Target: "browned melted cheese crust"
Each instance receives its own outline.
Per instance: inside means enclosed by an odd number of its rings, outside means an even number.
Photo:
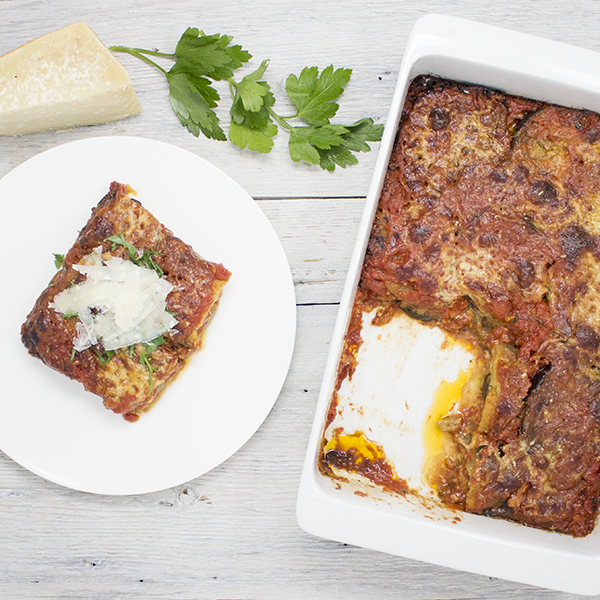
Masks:
[[[92,212],[92,216],[65,257],[63,265],[37,300],[21,331],[23,343],[30,353],[52,368],[82,383],[87,390],[102,397],[106,408],[123,415],[128,421],[136,421],[142,412],[148,410],[164,389],[185,366],[187,359],[200,349],[203,333],[216,307],[224,286],[230,277],[229,271],[222,265],[205,261],[188,245],[178,239],[129,194],[130,189],[124,185],[113,182],[109,192]],[[122,245],[113,250],[111,242],[104,242],[107,237],[121,234],[139,250],[155,250],[154,260],[162,269],[166,278],[174,287],[167,299],[167,309],[177,316],[178,324],[173,332],[165,334],[166,342],[151,353],[149,359],[153,370],[151,387],[148,369],[138,360],[145,347],[138,343],[133,353],[121,352],[104,364],[97,353],[102,348],[94,347],[72,355],[73,341],[76,335],[76,319],[66,318],[48,306],[55,296],[73,283],[80,283],[86,278],[71,267],[100,245],[113,255],[128,258]]]
[[[363,269],[355,310],[365,301],[404,312],[467,340],[477,351],[480,364],[463,391],[458,418],[442,425],[445,449],[427,467],[426,478],[448,506],[578,536],[588,535],[595,526],[600,488],[600,118],[596,113],[544,104],[478,87],[421,76],[411,86],[382,192]],[[342,368],[348,368],[357,333],[351,329]]]

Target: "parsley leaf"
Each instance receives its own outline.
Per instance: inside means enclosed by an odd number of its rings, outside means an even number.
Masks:
[[[303,119],[309,126],[295,126],[290,129],[289,150],[292,160],[318,165],[325,170],[332,171],[338,166],[344,168],[359,162],[353,152],[370,152],[369,142],[380,141],[383,131],[383,125],[375,125],[372,118],[364,118],[351,125],[332,125],[330,120],[337,112],[339,105],[334,102],[342,93],[344,86],[350,79],[351,69],[335,69],[330,65],[319,74],[315,67],[303,69],[299,77],[292,74],[286,79],[286,89],[290,98],[298,110],[294,118]]]
[[[320,164],[320,155],[317,149],[328,150],[335,146],[339,146],[343,141],[342,134],[349,130],[339,125],[325,125],[320,127],[307,126],[303,127],[295,127],[290,130],[289,150],[291,158],[295,161],[303,160],[306,162],[314,164]]]
[[[267,83],[259,80],[264,75],[269,62],[264,60],[259,69],[244,77],[240,82],[230,81],[233,92],[233,102],[230,110],[231,120],[229,132],[229,139],[242,149],[247,148],[263,153],[268,153],[273,146],[273,137],[278,133],[278,127],[273,121],[270,109],[275,103],[275,99]]]
[[[384,126],[381,124],[374,125],[373,119],[369,118],[363,118],[352,125],[346,126],[347,131],[343,136],[345,147],[352,151],[359,152],[369,152],[370,148],[367,142],[373,142],[380,141],[383,133]]]
[[[330,64],[319,76],[317,67],[304,68],[299,77],[293,74],[286,79],[286,92],[298,110],[296,117],[300,118],[313,125],[327,125],[337,112],[339,105],[333,101],[343,93],[344,87],[349,81],[352,73],[350,69],[339,68],[334,71],[334,67]]]
[[[214,110],[220,97],[216,91],[211,85],[209,80],[203,77],[199,77],[186,73],[174,73],[168,72],[166,76],[169,83],[171,105],[181,122],[191,133],[198,138],[200,131],[208,138],[225,141],[226,136],[219,124],[219,119]]]
[[[339,146],[333,146],[328,149],[318,149],[320,160],[319,165],[324,169],[330,171],[334,171],[336,165],[343,168],[358,163],[358,159],[351,152],[347,147],[341,145]]]
[[[352,152],[365,152],[371,150],[366,141],[376,141],[381,138],[383,125],[373,125],[372,119],[363,119],[350,126],[345,126],[330,124],[316,127],[312,126],[296,127],[290,130],[289,150],[292,160],[305,162],[318,165],[325,170],[333,171],[337,165],[343,168],[355,164],[359,161]]]
[[[181,37],[176,47],[175,54],[177,61],[170,70],[170,73],[186,73],[198,76],[206,76],[215,80],[225,80],[233,76],[233,72],[251,59],[251,55],[238,45],[230,46],[233,36],[215,34],[207,36],[196,28],[188,28]]]
[[[219,123],[219,118],[213,109],[217,106],[220,97],[208,78],[215,80],[227,79],[233,76],[233,71],[249,60],[252,56],[238,45],[230,46],[232,36],[212,35],[208,36],[196,28],[187,28],[178,43],[174,55],[177,60],[166,75],[170,88],[171,105],[182,123],[196,138],[201,131],[207,138],[223,141],[227,139]]]
[[[271,88],[263,81],[259,81],[263,76],[268,66],[269,61],[265,60],[258,69],[246,76],[238,83],[232,81],[235,91],[234,104],[241,104],[244,111],[255,112],[260,111],[264,104],[264,97],[268,95]]]
[[[316,66],[303,68],[299,76],[292,74],[287,77],[285,85],[286,92],[297,112],[291,116],[278,115],[274,110],[275,98],[268,83],[263,78],[270,62],[265,59],[258,68],[238,81],[234,80],[234,72],[251,59],[251,54],[238,45],[232,45],[233,36],[216,34],[208,35],[196,28],[190,27],[182,35],[173,53],[111,45],[110,50],[130,53],[159,69],[168,80],[172,107],[182,124],[197,138],[201,133],[208,138],[223,141],[228,139],[240,148],[265,153],[270,152],[274,145],[274,138],[282,128],[290,134],[289,150],[292,160],[317,165],[332,172],[337,166],[345,167],[359,162],[354,153],[370,151],[369,142],[380,141],[383,129],[383,125],[374,125],[371,118],[362,119],[351,125],[337,125],[330,123],[339,110],[338,100],[351,77],[352,69],[328,66],[320,72]],[[228,136],[223,130],[216,110],[221,99],[212,82],[228,81],[232,101]],[[167,70],[149,58],[150,56],[171,60],[174,64]]]
[[[239,125],[232,120],[229,131],[229,139],[241,149],[247,148],[262,153],[269,153],[274,144],[273,138],[277,133],[277,126],[272,124],[263,129],[252,128],[245,123]]]

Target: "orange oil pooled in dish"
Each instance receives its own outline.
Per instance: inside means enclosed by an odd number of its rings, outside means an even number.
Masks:
[[[462,390],[469,377],[471,370],[461,370],[456,378],[452,381],[442,380],[434,395],[434,399],[426,418],[423,429],[423,440],[425,451],[425,464],[432,457],[438,454],[442,449],[443,434],[438,424],[441,419],[450,412],[460,399]]]
[[[328,442],[324,450],[326,454],[330,450],[335,449],[346,453],[353,449],[356,455],[357,459],[368,459],[372,461],[376,459],[380,459],[385,458],[383,451],[378,445],[368,440],[362,431],[358,431],[351,434],[339,434],[332,437]]]
[[[387,461],[383,448],[378,444],[369,440],[362,431],[356,431],[350,434],[336,432],[324,448],[325,461],[333,468],[355,473],[369,480],[373,483],[395,493],[406,494],[409,490],[406,480],[399,478],[394,469],[392,464]]]

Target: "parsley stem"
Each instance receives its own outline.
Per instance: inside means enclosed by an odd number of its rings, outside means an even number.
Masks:
[[[176,54],[171,53],[167,53],[134,47],[129,47],[118,45],[108,47],[110,50],[120,52],[125,52],[150,55],[159,57],[175,59],[177,58]]]
[[[295,117],[283,117],[277,114],[271,107],[266,107],[269,113],[277,122],[282,128],[288,130],[286,131],[291,131],[294,127],[287,122],[287,119]]]
[[[271,116],[275,119],[280,126],[288,131],[294,130],[294,126],[290,125],[287,121],[298,117],[298,112],[294,115],[288,117],[284,117],[277,114],[272,108],[267,106],[267,110]],[[232,99],[235,99],[236,94],[238,87],[238,83],[232,78],[228,78],[229,89],[230,93]]]
[[[113,51],[128,53],[146,62],[159,70],[166,76],[168,72],[154,61],[148,58],[145,54],[168,58],[177,58],[172,54],[168,54],[136,48],[132,48],[123,46],[112,46],[108,48]]]
[[[230,78],[227,79],[230,93],[232,99],[235,99],[235,96],[237,88],[237,84],[234,79],[230,77]]]

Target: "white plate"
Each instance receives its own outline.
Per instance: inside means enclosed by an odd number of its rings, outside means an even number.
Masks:
[[[409,39],[366,203],[331,345],[299,490],[297,514],[301,527],[314,535],[476,573],[574,593],[595,595],[600,593],[600,525],[587,538],[577,539],[486,517],[453,512],[431,502],[421,502],[409,495],[406,500],[375,492],[366,497],[354,495],[352,486],[340,485],[319,473],[316,462],[328,407],[335,382],[337,367],[368,240],[409,82],[418,74],[429,74],[489,86],[511,93],[569,106],[600,111],[600,54],[531,36],[452,17],[428,14],[417,22]],[[402,446],[414,448],[419,461],[421,457],[423,416],[432,397],[414,394],[405,413],[396,415],[403,428],[396,433],[404,436],[409,429],[417,433]],[[415,376],[427,371],[424,364],[433,357],[416,349],[409,362]],[[372,388],[356,399],[365,404],[390,381],[379,377]],[[404,478],[407,466],[397,459],[398,476]]]
[[[275,403],[289,368],[295,337],[296,315],[293,281],[283,249],[270,224],[254,200],[228,176],[198,156],[165,143],[132,137],[106,137],[77,141],[51,149],[23,163],[0,181],[0,207],[3,224],[0,253],[3,257],[3,292],[0,296],[0,359],[4,381],[0,398],[0,448],[18,463],[44,478],[71,488],[99,494],[136,494],[160,490],[189,481],[220,464],[240,448],[257,430]],[[53,253],[66,253],[89,218],[92,209],[108,190],[112,180],[128,184],[136,190],[139,201],[170,229],[206,259],[224,264],[232,273],[215,316],[206,333],[204,346],[152,409],[133,424],[104,408],[100,398],[84,391],[83,386],[50,369],[28,354],[20,340],[20,326],[54,273]]]

